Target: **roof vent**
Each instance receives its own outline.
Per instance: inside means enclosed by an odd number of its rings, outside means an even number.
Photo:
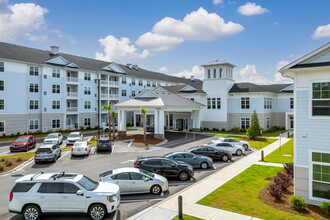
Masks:
[[[139,69],[138,65],[133,65],[133,67],[132,65],[133,69],[138,70],[139,70]]]
[[[134,68],[133,67],[133,65],[129,63],[125,65],[127,66],[126,67],[130,69]]]
[[[57,46],[51,46],[51,52],[53,55],[57,55],[59,52],[59,47]]]
[[[194,76],[195,75],[191,75],[190,79],[191,81],[195,81]]]

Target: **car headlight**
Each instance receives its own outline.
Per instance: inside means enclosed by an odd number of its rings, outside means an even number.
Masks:
[[[115,195],[111,196],[107,196],[107,200],[110,202],[115,202],[117,200],[117,196]]]
[[[164,184],[166,181],[164,180],[159,181]]]

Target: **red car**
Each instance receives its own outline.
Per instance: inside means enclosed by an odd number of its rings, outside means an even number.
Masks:
[[[18,140],[13,141],[11,145],[10,146],[10,150],[11,152],[18,151],[25,151],[27,152],[28,150],[36,147],[36,139],[31,135],[27,135],[25,136],[21,136],[16,139]]]

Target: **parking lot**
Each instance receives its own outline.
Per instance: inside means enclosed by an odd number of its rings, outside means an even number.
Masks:
[[[98,175],[103,172],[113,169],[124,167],[132,167],[136,159],[140,156],[144,157],[149,156],[160,156],[170,152],[185,150],[191,147],[208,143],[215,137],[212,137],[196,134],[196,136],[192,134],[178,133],[175,132],[171,133],[167,133],[166,138],[170,141],[161,147],[152,147],[148,149],[142,147],[138,148],[134,147],[128,147],[126,142],[117,142],[112,153],[102,152],[98,153],[93,146],[90,156],[85,156],[70,158],[70,151],[63,151],[60,159],[55,163],[48,163],[36,164],[33,162],[22,169],[8,175],[4,175],[0,176],[0,180],[2,184],[0,191],[0,219],[23,219],[20,215],[8,213],[8,199],[11,188],[12,189],[15,180],[23,175],[40,172],[62,172],[60,171],[81,173],[95,180],[98,180]],[[157,196],[149,194],[123,195],[119,211],[110,215],[108,219],[125,219],[161,200],[177,192],[209,175],[245,156],[234,156],[231,162],[214,161],[214,167],[205,170],[195,169],[195,175],[191,180],[183,182],[173,179],[169,179],[169,191]],[[61,219],[89,219],[81,215],[66,216],[61,215]],[[46,219],[59,219],[56,215],[53,216],[49,215]]]

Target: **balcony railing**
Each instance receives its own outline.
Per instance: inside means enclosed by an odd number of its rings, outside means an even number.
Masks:
[[[117,81],[109,81],[110,85],[113,86],[119,86],[119,82]]]
[[[100,80],[100,83],[103,85],[107,85],[108,83],[108,81],[106,80]]]
[[[67,96],[70,97],[78,97],[78,92],[67,92]]]
[[[70,82],[76,82],[77,84],[78,80],[78,77],[67,77],[67,81]]]
[[[119,94],[110,94],[110,98],[114,99],[118,99],[119,98]]]
[[[68,112],[77,112],[78,111],[78,107],[67,107],[66,110]]]
[[[108,94],[104,93],[101,93],[101,98],[108,98]]]

